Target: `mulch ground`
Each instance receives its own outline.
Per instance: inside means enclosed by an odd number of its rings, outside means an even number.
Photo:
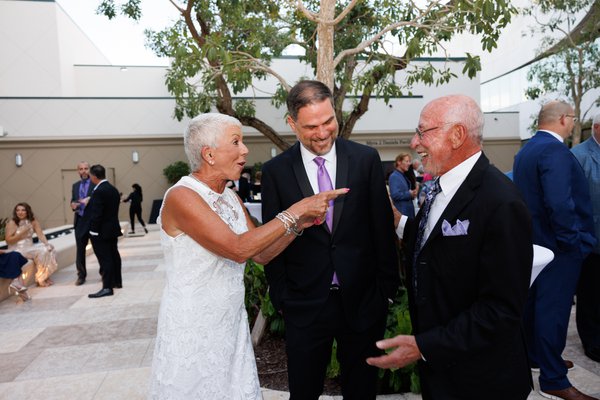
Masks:
[[[283,338],[267,333],[266,332],[258,346],[254,348],[260,383],[261,387],[281,391],[289,391],[287,375],[287,359],[285,351],[285,342]],[[326,379],[325,382],[323,394],[332,395],[340,395],[341,393],[339,382],[333,379]]]

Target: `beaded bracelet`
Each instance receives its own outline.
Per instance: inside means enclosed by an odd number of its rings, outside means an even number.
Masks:
[[[304,230],[298,230],[298,224],[299,217],[292,213],[287,210],[284,210],[276,215],[276,218],[280,220],[283,223],[286,230],[285,233],[286,236],[292,233],[296,236],[301,236]]]

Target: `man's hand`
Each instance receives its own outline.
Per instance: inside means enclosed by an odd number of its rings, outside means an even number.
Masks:
[[[370,357],[365,361],[370,365],[382,368],[401,368],[422,358],[414,336],[404,335],[398,335],[396,337],[379,341],[376,343],[377,347],[384,350],[396,347],[391,353],[377,357]]]

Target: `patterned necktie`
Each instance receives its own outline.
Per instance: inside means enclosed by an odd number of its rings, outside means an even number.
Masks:
[[[325,159],[321,157],[316,157],[313,161],[318,165],[317,176],[318,182],[319,192],[328,191],[333,189],[332,181],[324,165]],[[330,200],[325,220],[330,232],[332,231],[333,207],[334,201]],[[332,285],[339,286],[339,282],[335,270],[332,279]]]
[[[417,286],[417,258],[424,244],[424,236],[428,218],[432,203],[437,195],[441,191],[441,187],[439,183],[439,178],[436,178],[433,187],[431,191],[427,193],[422,209],[421,214],[421,218],[419,224],[416,242],[415,243],[413,258],[413,281],[415,292],[416,294]]]
[[[317,157],[313,160],[318,166],[317,176],[318,182],[319,192],[333,190],[332,182],[328,173],[324,165],[325,159],[321,157]],[[332,232],[333,208],[334,201],[330,200],[325,220],[330,232]]]

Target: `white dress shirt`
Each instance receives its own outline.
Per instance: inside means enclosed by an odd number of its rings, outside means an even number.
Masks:
[[[304,145],[300,144],[300,150],[303,163],[306,172],[314,194],[321,192],[319,190],[317,174],[318,166],[314,161],[317,156],[305,148]],[[336,184],[336,173],[337,159],[335,141],[330,151],[327,154],[319,156],[325,159],[324,167],[325,167],[331,179],[332,186],[335,190]]]
[[[439,179],[441,190],[435,198],[429,212],[428,220],[424,230],[423,243],[425,242],[445,209],[452,199],[461,185],[464,181],[481,155],[481,150],[442,175]],[[402,240],[406,222],[409,218],[403,215],[396,230],[398,237]]]

